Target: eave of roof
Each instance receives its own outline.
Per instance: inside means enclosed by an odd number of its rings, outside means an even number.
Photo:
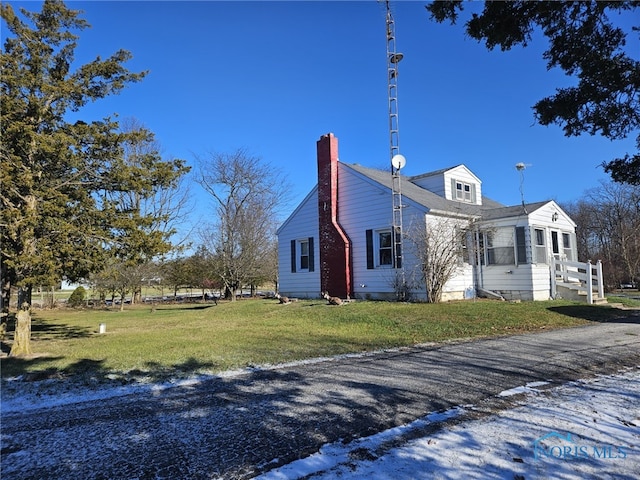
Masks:
[[[446,199],[439,195],[416,185],[409,181],[408,177],[402,177],[402,195],[435,213],[471,216],[484,216],[484,211],[500,208],[509,208],[502,204],[493,200],[483,196],[482,201],[483,205],[474,205]],[[390,172],[366,167],[356,164],[348,164],[342,163],[341,165],[345,166],[391,190],[392,188],[392,180]]]
[[[503,218],[508,218],[531,214],[532,213],[550,202],[550,200],[510,206],[488,209],[483,212],[482,219],[485,220],[493,220]]]

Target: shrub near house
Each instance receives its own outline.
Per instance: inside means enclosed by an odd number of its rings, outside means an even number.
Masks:
[[[78,286],[71,294],[67,301],[67,305],[71,307],[79,307],[85,304],[86,298],[86,289],[82,286]]]

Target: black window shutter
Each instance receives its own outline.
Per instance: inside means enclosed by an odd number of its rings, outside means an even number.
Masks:
[[[296,272],[296,240],[291,240],[291,272],[294,273]]]
[[[366,247],[367,265],[367,269],[374,269],[374,262],[373,239],[373,230],[369,229],[370,230],[366,230]]]
[[[517,258],[516,260],[517,264],[527,264],[526,254],[525,231],[525,227],[516,227],[516,248]]]
[[[308,238],[309,258],[309,266],[308,271],[313,273],[314,269],[314,240],[313,236]]]

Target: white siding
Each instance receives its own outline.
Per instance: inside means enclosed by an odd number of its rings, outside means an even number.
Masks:
[[[394,269],[383,267],[367,270],[366,229],[376,230],[390,229],[392,222],[392,199],[390,190],[379,185],[362,178],[352,170],[341,165],[339,172],[339,220],[352,242],[352,263],[354,294],[355,298],[378,298],[382,295],[394,293],[390,283],[394,273]]]
[[[573,261],[577,261],[577,249],[575,237],[575,224],[571,219],[555,202],[552,201],[533,212],[529,216],[529,222],[533,229],[543,229],[545,233],[545,242],[547,257],[547,264],[549,263],[552,255],[553,241],[552,243],[553,231],[557,233],[560,258],[566,259],[563,244],[562,233],[570,234],[570,238]]]
[[[473,290],[474,288],[473,267],[468,263],[464,263],[458,269],[455,276],[450,281],[446,283],[443,292],[443,300],[460,300],[465,298],[465,293],[469,290]]]
[[[453,277],[446,283],[443,289],[443,300],[463,299],[466,289],[474,289],[473,274],[473,269],[469,262],[469,254],[465,251],[462,256],[466,257],[462,259],[455,272]],[[428,228],[432,228],[434,233],[445,235],[451,239],[456,238],[460,235],[453,229],[468,229],[468,221],[438,216],[427,215],[426,220]]]
[[[516,232],[516,227],[525,227],[525,239],[528,243],[526,247],[526,258],[528,262],[531,258],[530,247],[531,236],[528,232],[528,216],[524,214],[520,217],[514,217],[496,220],[481,226],[481,231],[496,231],[502,228],[511,229],[513,237],[514,251],[513,264],[506,265],[479,265],[479,287],[499,294],[509,300],[533,300],[533,290],[532,267],[530,263],[517,265]],[[549,289],[547,287],[547,298]]]
[[[548,300],[551,298],[550,269],[548,265],[531,265],[533,285],[532,290],[533,296],[532,300]]]
[[[530,223],[540,224],[568,231],[575,232],[575,224],[571,218],[553,201],[550,202],[534,211],[530,213],[529,217],[530,219]],[[554,222],[553,217],[554,212],[558,214],[557,218]]]
[[[444,180],[445,198],[452,200],[456,200],[455,192],[452,189],[452,180],[454,180],[470,184],[475,186],[475,192],[474,194],[475,200],[474,204],[481,205],[482,201],[481,181],[469,170],[464,165],[460,165],[444,173]]]
[[[520,226],[525,228],[525,232],[527,264],[515,265],[484,265],[480,267],[480,274],[482,288],[499,293],[508,299],[535,300],[548,300],[550,296],[550,272],[548,264],[552,253],[552,238],[553,232],[557,233],[560,255],[564,254],[562,233],[570,234],[573,255],[575,255],[575,224],[560,208],[555,202],[552,201],[532,212],[523,214],[519,217],[504,218],[483,225],[483,229]],[[536,229],[543,230],[547,259],[547,263],[539,262],[533,263],[536,258],[535,251]]]
[[[278,232],[278,255],[279,289],[280,293],[285,296],[303,298],[319,298],[320,288],[319,247],[319,227],[317,206],[318,202],[317,188],[309,194]],[[302,240],[309,237],[314,237],[314,272],[291,272],[291,240]]]
[[[484,224],[481,229],[504,227],[513,228],[515,241],[515,227],[525,227],[526,264],[473,266],[463,263],[455,276],[445,285],[444,300],[464,298],[466,292],[472,289],[477,279],[481,288],[499,293],[508,299],[545,300],[550,297],[550,274],[548,264],[533,262],[532,232],[536,228],[544,229],[547,252],[551,253],[551,234],[556,230],[562,251],[562,233],[569,233],[575,252],[575,224],[553,201],[535,210],[516,217],[502,218]],[[367,268],[367,253],[366,230],[389,230],[392,223],[392,198],[390,190],[347,166],[338,163],[338,220],[351,242],[352,271],[354,296],[358,299],[394,298],[394,277],[401,271],[388,267]],[[314,189],[278,231],[279,247],[279,271],[280,293],[291,297],[316,298],[320,293],[319,231],[317,205],[318,191]],[[439,187],[447,198],[452,198],[451,179],[476,185],[475,197],[478,204],[481,200],[481,182],[463,165],[437,175],[418,179],[414,183],[437,193]],[[314,237],[314,271],[291,273],[291,241],[304,239]],[[415,287],[411,295],[418,300],[425,300],[420,268],[409,241],[405,239],[403,243],[403,264],[406,280]],[[427,216],[428,209],[404,197],[403,222],[405,233],[417,225],[424,226],[427,217],[432,221],[443,221],[439,217]]]
[[[480,205],[482,201],[481,181],[464,165],[459,165],[457,167],[431,175],[427,175],[423,177],[419,176],[414,177],[411,181],[414,184],[450,200],[456,200],[455,192],[452,189],[452,180],[463,182],[474,186],[474,192],[475,204]]]
[[[532,278],[532,265],[520,265],[516,266],[504,265],[496,265],[486,266],[481,266],[482,285],[484,289],[498,293],[508,299],[532,300],[532,289],[533,285]]]
[[[432,192],[440,196],[445,197],[444,173],[437,175],[432,175],[412,180],[412,183]]]
[[[391,190],[363,177],[348,167],[339,164],[339,221],[352,242],[352,263],[354,294],[356,299],[377,298],[394,298],[393,280],[398,270],[389,267],[367,268],[366,231],[390,229],[392,224],[392,201]],[[408,228],[412,220],[424,218],[424,212],[408,201],[403,202],[408,206],[403,211],[403,227]],[[403,263],[408,281],[414,274],[412,267],[416,262],[407,245],[403,241]],[[420,290],[415,290],[414,295],[420,294]]]
[[[548,300],[550,297],[550,284],[549,267],[546,265],[520,265],[511,269],[500,268],[500,266],[482,266],[482,275],[485,289],[500,294],[508,300]]]
[[[374,231],[389,229],[392,223],[392,199],[390,190],[361,176],[349,168],[341,166],[339,176],[340,203],[339,208],[339,220],[352,242],[353,280],[355,298],[363,299],[370,298],[394,298],[393,280],[398,270],[382,267],[367,270],[366,231],[370,229]],[[412,297],[418,300],[425,300],[426,296],[421,276],[421,271],[410,241],[406,239],[403,242],[403,263],[406,281],[413,286]],[[463,298],[465,290],[473,286],[473,268],[467,264],[461,266],[455,277],[445,285],[445,298]],[[406,234],[413,228],[424,228],[426,209],[404,198],[403,202],[405,206],[403,210],[403,227]],[[428,217],[435,221],[451,221],[438,217]]]

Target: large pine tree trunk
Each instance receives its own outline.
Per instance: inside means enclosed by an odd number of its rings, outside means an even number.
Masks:
[[[18,312],[16,316],[16,320],[13,344],[9,356],[22,356],[31,355],[31,312],[30,314],[32,288],[28,286],[19,287],[18,294]]]
[[[27,309],[20,309],[16,316],[14,338],[11,350],[9,355],[13,357],[18,356],[26,356],[32,354],[30,341],[31,337],[31,318],[30,309],[26,308]]]

